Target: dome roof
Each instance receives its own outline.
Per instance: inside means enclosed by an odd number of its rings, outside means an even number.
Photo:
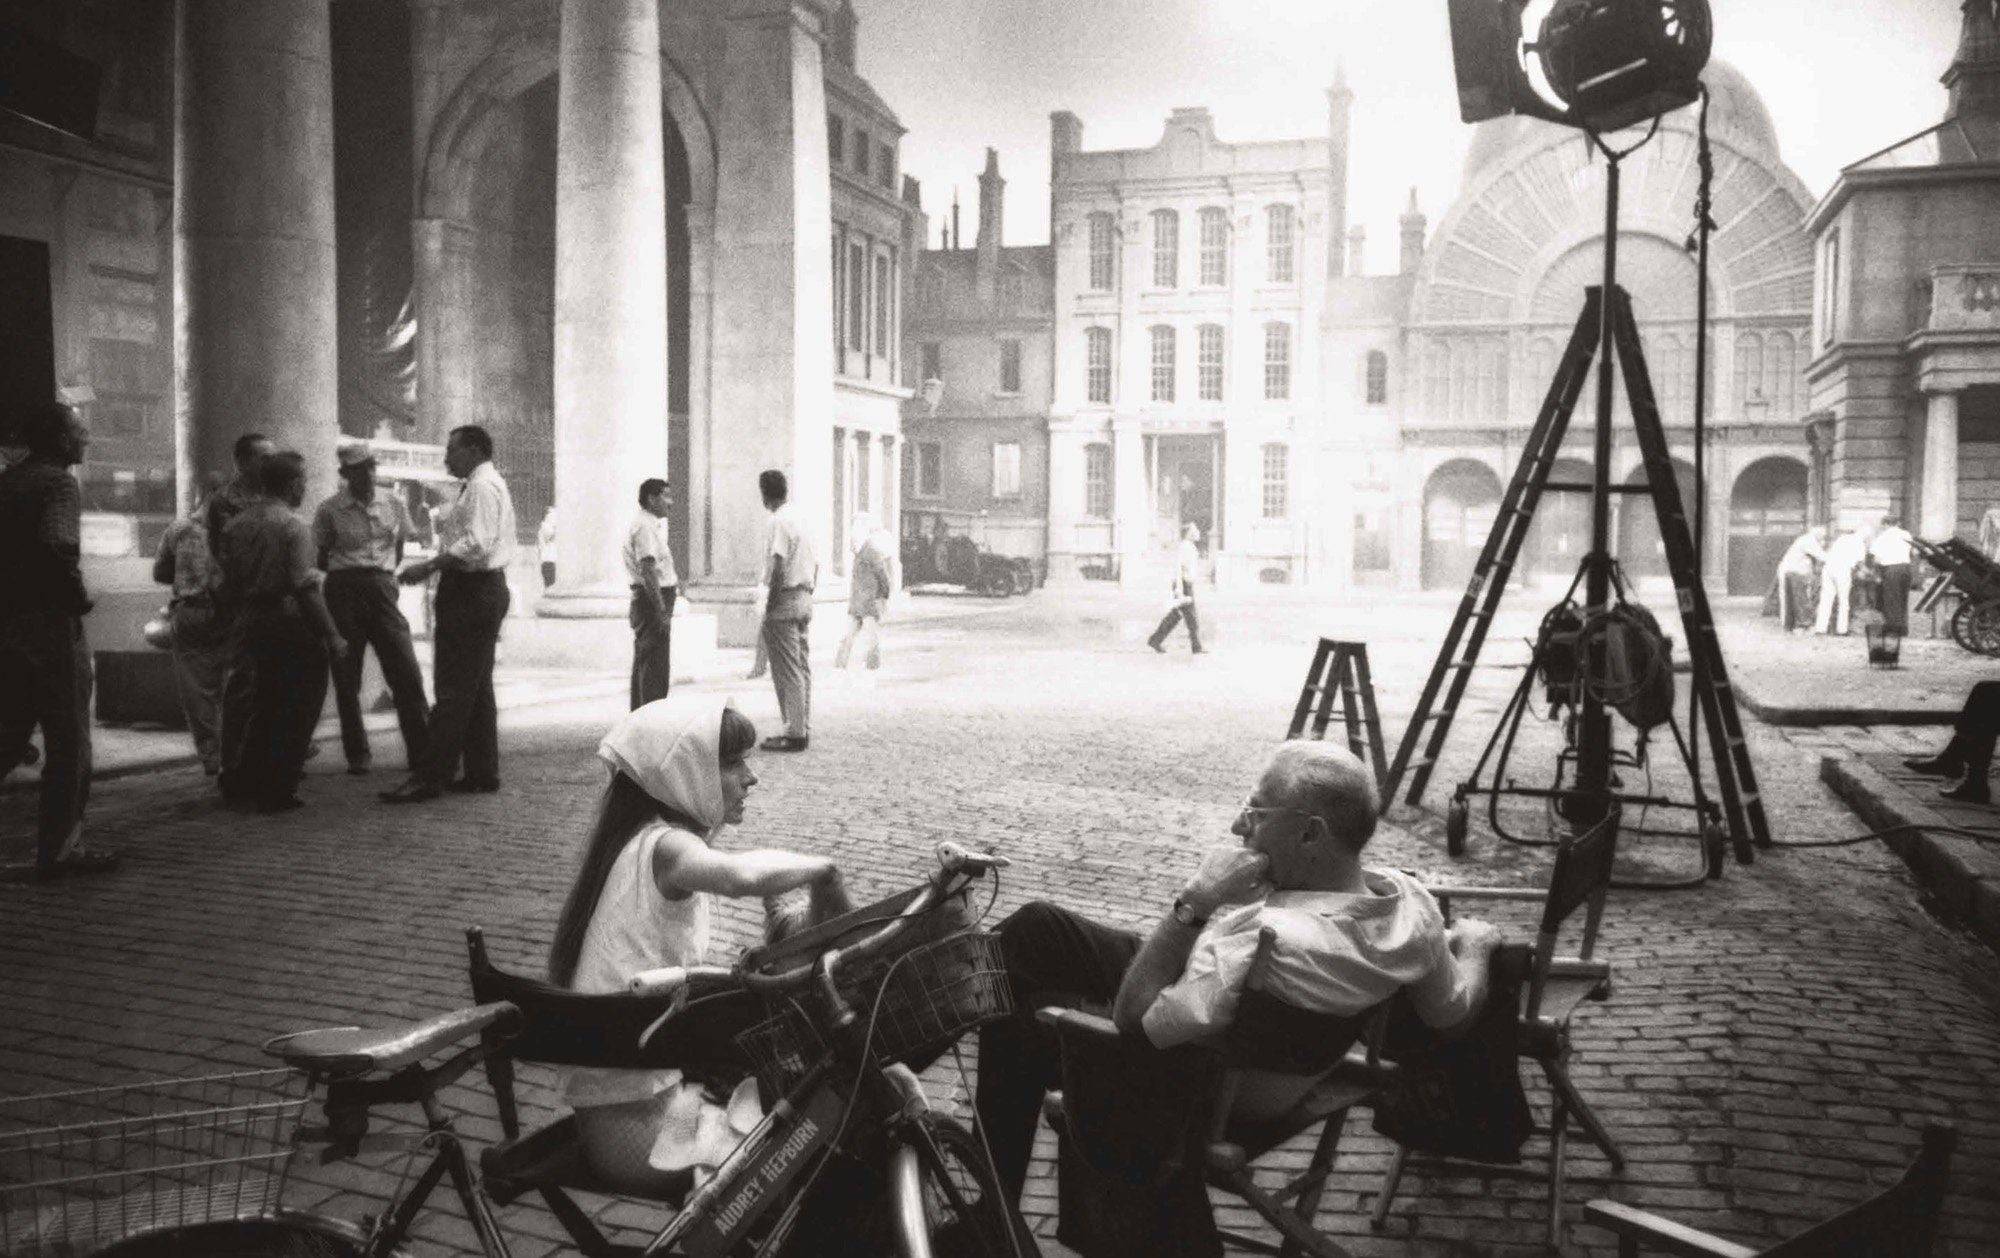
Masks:
[[[1702,76],[1710,91],[1710,125],[1712,135],[1725,136],[1754,153],[1779,160],[1779,147],[1774,122],[1759,93],[1741,71],[1720,59],[1710,61]],[[1550,134],[1554,125],[1510,114],[1484,121],[1475,127],[1462,172],[1462,186],[1469,186],[1480,174],[1523,141]],[[1696,115],[1692,108],[1672,116],[1692,129]]]

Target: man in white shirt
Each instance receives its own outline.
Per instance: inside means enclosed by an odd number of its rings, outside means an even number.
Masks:
[[[667,696],[671,681],[671,621],[677,596],[677,573],[669,546],[667,515],[672,503],[668,483],[653,477],[642,482],[638,494],[640,510],[630,526],[622,552],[632,591],[629,621],[634,633],[634,652],[630,683],[630,705],[634,709]]]
[[[1907,637],[1909,600],[1912,579],[1913,537],[1902,525],[1899,517],[1888,517],[1869,544],[1868,553],[1881,570],[1881,606],[1884,632]]]
[[[1147,642],[1156,652],[1164,653],[1164,641],[1179,621],[1185,618],[1193,655],[1203,653],[1195,605],[1195,589],[1200,569],[1200,553],[1198,547],[1201,535],[1199,527],[1191,521],[1184,526],[1181,541],[1177,550],[1171,593],[1172,605]]]
[[[445,451],[446,466],[461,482],[457,495],[438,519],[437,555],[403,569],[398,580],[413,585],[441,573],[435,599],[434,664],[434,703],[422,757],[406,781],[380,796],[385,802],[401,804],[435,799],[445,791],[492,792],[499,790],[497,720],[492,674],[499,634],[511,601],[505,574],[517,547],[516,521],[508,487],[492,464],[493,446],[489,434],[480,426],[463,426],[450,432]]]
[[[783,734],[766,738],[760,746],[771,751],[796,752],[805,750],[809,743],[811,680],[808,637],[818,565],[812,546],[788,505],[788,483],[782,471],[766,470],[759,477],[760,493],[772,520],[766,544],[760,614],[760,631],[786,730]]]
[[[1844,636],[1848,633],[1853,579],[1855,571],[1867,553],[1867,539],[1858,531],[1848,531],[1840,535],[1827,547],[1814,632],[1824,635],[1830,631]]]
[[[1807,529],[1794,539],[1781,559],[1777,571],[1779,587],[1779,613],[1782,627],[1788,632],[1803,632],[1811,626],[1816,599],[1818,566],[1825,562],[1824,527],[1815,526]]]
[[[1258,985],[1283,1003],[1321,1013],[1354,1016],[1405,990],[1425,1023],[1446,1033],[1470,1026],[1485,1001],[1488,961],[1500,934],[1488,924],[1463,919],[1448,930],[1436,901],[1414,878],[1398,872],[1363,868],[1360,855],[1375,827],[1377,800],[1373,775],[1355,756],[1335,743],[1293,740],[1278,747],[1232,829],[1242,845],[1213,848],[1147,937],[1103,926],[1047,902],[1030,903],[997,926],[1018,1010],[981,1031],[976,1103],[1002,1184],[1017,1199],[1025,1176],[1042,1096],[1057,1083],[1060,1060],[1053,1036],[1033,1020],[1034,1004],[1108,1002],[1119,1028],[1162,1049],[1215,1038],[1232,1023],[1265,926],[1277,933]],[[1310,1081],[1273,1075],[1250,1081],[1238,1099],[1239,1112],[1272,1113],[1284,1109]]]

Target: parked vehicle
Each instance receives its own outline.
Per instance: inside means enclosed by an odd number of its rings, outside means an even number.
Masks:
[[[981,594],[999,597],[1027,593],[1041,583],[1033,560],[996,554],[966,534],[952,534],[941,512],[905,510],[900,553],[906,585],[956,585]]]

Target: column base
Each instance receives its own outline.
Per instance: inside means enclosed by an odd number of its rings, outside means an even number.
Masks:
[[[535,612],[538,617],[553,619],[625,619],[629,614],[632,595],[628,586],[605,586],[583,589],[564,589],[559,585],[544,593],[536,602]]]

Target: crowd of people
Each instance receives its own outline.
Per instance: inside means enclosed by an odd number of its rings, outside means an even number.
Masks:
[[[1779,562],[1775,582],[1776,609],[1780,624],[1787,632],[1848,635],[1860,612],[1879,613],[1884,632],[1906,637],[1914,555],[1914,538],[1893,515],[1878,524],[1840,530],[1812,525],[1795,538]]]

